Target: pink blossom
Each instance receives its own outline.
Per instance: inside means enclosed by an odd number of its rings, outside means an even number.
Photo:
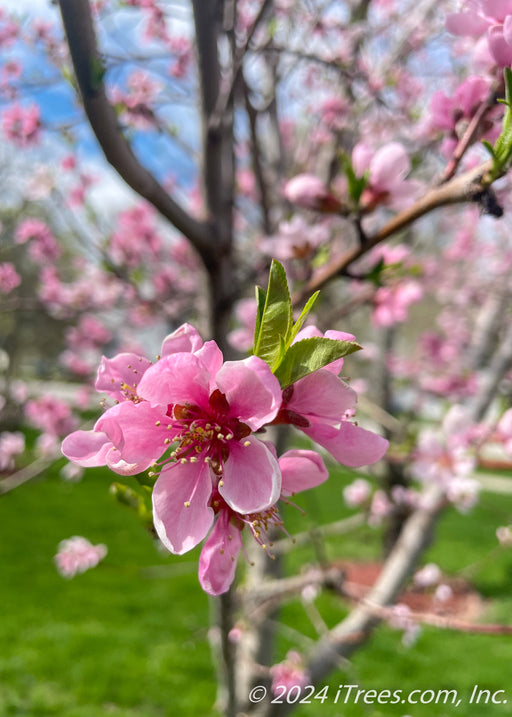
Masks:
[[[15,233],[15,243],[20,244],[30,241],[29,253],[34,262],[44,264],[49,262],[52,263],[60,256],[61,251],[58,243],[47,224],[39,219],[28,218],[22,221],[18,226]]]
[[[77,421],[72,414],[71,409],[67,403],[50,395],[46,395],[39,398],[28,401],[25,406],[25,415],[30,424],[37,428],[46,431],[49,435],[56,436],[63,436],[76,428]]]
[[[287,182],[284,188],[283,193],[286,199],[292,203],[304,208],[324,212],[335,213],[339,211],[341,206],[339,201],[328,189],[322,180],[315,176],[310,174],[299,174]]]
[[[14,265],[10,262],[0,263],[0,293],[7,294],[21,284],[21,277],[17,272]]]
[[[461,119],[471,119],[479,105],[489,95],[490,84],[488,80],[477,76],[471,76],[459,85],[451,97],[447,96],[443,91],[439,90],[432,96],[431,105],[431,121],[433,126],[440,129],[454,131],[457,124]]]
[[[15,457],[23,453],[25,449],[25,436],[20,432],[2,432],[0,435],[0,471],[13,470],[15,463]]]
[[[405,179],[411,168],[410,161],[404,148],[400,143],[392,142],[374,152],[367,144],[361,143],[355,146],[352,155],[352,162],[354,170],[358,176],[363,176],[368,171],[368,183],[362,195],[362,202],[368,209],[381,204],[385,204],[394,209],[399,210],[410,204],[417,196],[421,190],[422,185],[418,181]]]
[[[407,320],[409,309],[411,305],[420,301],[423,296],[423,290],[419,282],[412,280],[403,280],[392,285],[378,287],[374,297],[374,308],[372,314],[372,322],[375,326],[384,327],[392,326],[397,323],[401,323]]]
[[[214,342],[208,342],[196,349],[198,334],[182,328],[163,345],[162,358],[155,364],[146,367],[139,362],[131,367],[112,366],[112,388],[116,394],[124,393],[125,400],[107,410],[97,422],[93,431],[78,431],[64,439],[62,450],[69,459],[83,466],[105,465],[122,474],[135,474],[154,464],[167,450],[171,442],[177,444],[169,459],[163,461],[159,477],[153,491],[154,521],[160,539],[171,552],[180,554],[189,550],[204,538],[211,526],[214,514],[209,502],[214,488],[232,510],[242,513],[256,512],[266,509],[275,503],[281,491],[281,475],[276,458],[265,444],[251,433],[271,421],[279,410],[281,391],[278,382],[265,362],[253,355],[244,361],[223,362],[222,354]],[[117,386],[115,372],[121,377]]]
[[[455,35],[470,37],[475,39],[485,35],[489,51],[495,63],[500,67],[510,66],[512,62],[512,0],[466,0],[461,12],[447,14],[446,25],[448,31]]]
[[[415,573],[413,578],[415,586],[422,588],[427,588],[436,585],[440,580],[442,576],[440,568],[434,563],[428,563]]]
[[[231,508],[215,490],[209,503],[217,516],[216,522],[202,549],[199,564],[199,579],[202,587],[208,594],[218,595],[228,590],[234,577],[238,555],[242,547],[242,532],[246,526],[258,543],[268,551],[272,548],[270,529],[284,529],[277,505],[273,505],[265,510],[248,513],[242,513]],[[321,484],[328,478],[328,473],[322,458],[315,451],[305,450],[291,450],[282,455],[278,462],[282,477],[281,494],[282,499]]]
[[[389,516],[393,508],[393,506],[386,494],[383,490],[377,490],[373,496],[370,508],[370,514],[368,520],[369,525],[373,527],[379,526],[386,517]]]
[[[506,547],[512,547],[512,530],[511,526],[502,526],[497,528],[496,532],[496,536],[500,545]]]
[[[235,317],[242,326],[229,332],[227,338],[231,346],[240,351],[247,351],[252,347],[254,340],[254,334],[255,328],[257,307],[255,299],[246,298],[237,302],[235,309]]]
[[[309,258],[314,255],[320,246],[328,243],[330,236],[330,230],[325,224],[317,223],[313,226],[308,225],[302,217],[295,216],[292,220],[280,223],[276,234],[260,241],[260,249],[266,254],[284,261],[291,259],[302,259]]]
[[[281,687],[285,687],[285,694],[289,692],[292,687],[297,686],[302,690],[309,682],[310,678],[309,674],[305,668],[302,656],[296,651],[289,651],[286,656],[286,659],[282,662],[270,667],[270,673],[272,677],[272,690],[273,694],[283,696]]]
[[[88,570],[97,566],[100,561],[104,559],[107,553],[107,547],[102,544],[94,545],[84,537],[80,536],[74,536],[66,540],[59,542],[58,551],[54,558],[57,569],[61,576],[67,579],[71,579],[77,574],[81,574]]]
[[[331,453],[336,460],[347,466],[354,467],[371,464],[381,459],[388,447],[388,441],[380,436],[351,423],[349,419],[354,415],[357,398],[356,393],[345,383],[329,370],[321,369],[290,385],[283,393],[283,403],[277,421],[291,423],[301,430]]]
[[[343,497],[347,506],[351,508],[358,507],[366,503],[370,497],[371,493],[371,487],[368,481],[364,479],[357,479],[343,489]]]
[[[7,139],[20,148],[26,148],[34,145],[39,141],[40,137],[41,124],[40,119],[40,109],[38,105],[34,104],[27,107],[23,107],[16,103],[4,110],[1,116],[1,122],[3,131]]]
[[[156,227],[155,212],[149,205],[142,203],[133,208],[120,213],[118,219],[118,227],[112,236],[110,242],[109,252],[115,263],[124,265],[133,268],[148,260],[154,260],[162,246],[162,241]]]

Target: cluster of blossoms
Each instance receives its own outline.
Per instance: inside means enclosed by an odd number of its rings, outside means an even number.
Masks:
[[[134,475],[151,468],[151,475],[159,474],[153,489],[153,516],[155,528],[164,546],[174,554],[184,554],[206,539],[199,561],[199,577],[202,587],[213,596],[226,591],[233,580],[238,553],[242,548],[242,532],[246,527],[265,549],[269,548],[272,529],[283,525],[277,506],[279,499],[322,483],[328,475],[322,456],[311,450],[290,450],[278,458],[274,444],[255,435],[270,424],[285,423],[295,425],[347,466],[357,467],[378,461],[387,449],[387,440],[352,423],[357,396],[338,376],[342,359],[309,374],[283,390],[266,362],[254,355],[244,360],[224,362],[222,353],[214,341],[203,342],[194,327],[184,324],[164,340],[160,358],[153,364],[140,355],[125,353],[101,361],[95,386],[116,401],[101,417],[91,431],[75,431],[64,440],[62,450],[69,459],[83,467],[106,465],[121,475]],[[304,336],[316,335],[319,330],[308,328]]]

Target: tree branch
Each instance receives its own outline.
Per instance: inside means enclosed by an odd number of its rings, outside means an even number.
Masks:
[[[107,98],[102,76],[103,63],[97,46],[89,0],[59,0],[60,11],[85,112],[102,150],[107,160],[131,188],[150,203],[181,232],[186,236],[200,255],[206,267],[214,260],[215,250],[211,243],[211,233],[208,225],[195,219],[172,198],[148,170],[144,168],[135,156],[120,127],[114,110]]]
[[[425,195],[411,206],[396,215],[373,236],[369,236],[364,244],[356,246],[315,274],[305,287],[293,296],[292,300],[294,304],[302,302],[304,298],[322,287],[335,277],[343,272],[351,263],[365,254],[376,245],[412,224],[418,219],[438,208],[464,202],[476,201],[484,189],[483,181],[487,173],[491,168],[492,162],[488,161],[456,177],[450,181],[440,186],[431,188]]]

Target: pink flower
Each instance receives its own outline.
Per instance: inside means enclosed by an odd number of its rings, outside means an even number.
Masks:
[[[467,0],[463,5],[464,9],[460,12],[448,14],[446,21],[446,29],[454,35],[476,38],[486,35],[488,48],[493,59],[499,67],[505,67],[512,64],[512,0]]]
[[[229,507],[219,494],[214,493],[211,500],[211,506],[218,517],[213,529],[202,549],[199,564],[199,580],[204,590],[211,595],[218,595],[228,590],[234,578],[237,558],[242,545],[242,531],[246,526],[260,545],[268,551],[271,545],[270,528],[285,529],[276,504],[263,511],[247,513],[240,513]],[[298,492],[317,486],[327,479],[328,473],[322,458],[315,451],[305,450],[290,450],[278,459],[282,477],[281,495],[283,499]]]
[[[441,580],[442,572],[436,563],[428,563],[422,567],[422,568],[415,572],[413,579],[416,586],[422,588],[427,588],[436,585]]]
[[[305,669],[302,656],[296,651],[289,651],[286,656],[286,659],[282,662],[270,667],[270,673],[272,677],[272,691],[275,695],[284,696],[280,687],[285,687],[285,694],[289,692],[294,686],[298,686],[302,690],[310,681],[309,673]]]
[[[289,259],[307,259],[314,255],[319,247],[328,243],[330,236],[330,231],[324,223],[317,223],[313,226],[306,223],[302,217],[296,215],[292,220],[280,223],[277,234],[264,238],[260,243],[261,250],[268,255],[285,261]]]
[[[255,300],[247,298],[241,300],[236,304],[235,313],[236,318],[242,326],[231,331],[227,336],[230,345],[240,351],[247,351],[252,347],[254,340],[254,335],[256,319],[257,306]]]
[[[74,536],[69,539],[61,541],[58,547],[58,551],[54,558],[58,572],[65,578],[69,579],[90,569],[95,567],[107,555],[107,548],[104,544],[92,545],[86,538],[79,536]]]
[[[355,146],[352,155],[352,162],[354,170],[358,176],[362,176],[367,171],[369,176],[368,183],[362,195],[362,202],[366,207],[371,208],[379,204],[385,204],[394,209],[399,210],[410,204],[416,197],[420,191],[422,186],[418,181],[405,179],[411,168],[410,162],[404,147],[399,143],[393,142],[383,146],[375,152],[366,144],[360,143]]]
[[[381,459],[388,447],[388,441],[380,436],[351,423],[348,419],[354,415],[357,398],[356,393],[345,383],[329,370],[321,369],[290,385],[283,393],[283,402],[277,421],[294,425],[330,452],[335,459],[346,466],[355,467],[371,464]]]
[[[371,318],[374,325],[381,327],[386,327],[406,321],[408,317],[409,308],[411,305],[420,301],[423,295],[423,290],[419,282],[413,280],[399,281],[396,285],[382,286],[377,289],[374,299],[374,307]]]
[[[17,272],[14,265],[10,262],[0,263],[0,293],[7,294],[21,284],[21,277]]]
[[[40,109],[38,105],[33,104],[25,108],[18,104],[13,104],[2,113],[1,122],[3,131],[7,139],[20,148],[25,148],[34,145],[39,141],[41,125],[40,120]]]
[[[455,130],[457,123],[462,119],[471,119],[479,105],[488,96],[490,85],[489,81],[481,77],[471,76],[459,85],[451,97],[447,96],[443,91],[439,90],[432,96],[431,105],[431,122],[434,127],[445,130]]]
[[[50,395],[45,395],[27,402],[25,406],[25,414],[27,419],[31,425],[44,431],[48,434],[54,437],[65,435],[76,428],[76,419],[73,417],[71,409],[67,403]]]
[[[2,432],[0,435],[0,471],[12,470],[15,464],[14,460],[15,456],[22,454],[25,449],[25,436],[19,432]]]
[[[371,487],[368,481],[364,479],[356,479],[356,480],[344,488],[343,493],[344,500],[347,506],[351,508],[357,507],[364,504],[369,500],[371,493]]]
[[[154,521],[160,539],[171,552],[180,554],[189,550],[205,537],[213,521],[214,511],[208,504],[215,489],[231,509],[244,514],[264,510],[276,502],[281,492],[281,475],[276,458],[265,444],[251,434],[276,417],[281,401],[281,388],[265,362],[253,356],[243,361],[223,362],[222,354],[213,340],[199,346],[199,336],[191,327],[184,326],[164,341],[161,359],[153,365],[130,355],[112,361],[104,360],[98,376],[98,385],[109,385],[111,396],[121,396],[121,402],[106,411],[91,431],[78,431],[64,439],[62,450],[69,459],[83,466],[106,465],[122,475],[141,472],[158,461],[172,442],[176,446],[169,458],[161,463],[161,471],[153,491]]]
[[[338,212],[340,208],[340,202],[328,189],[322,180],[315,176],[310,174],[300,174],[287,182],[284,188],[284,195],[286,199],[292,203],[304,208],[324,212]]]

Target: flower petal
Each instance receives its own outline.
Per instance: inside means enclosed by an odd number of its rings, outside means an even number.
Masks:
[[[205,407],[208,403],[210,376],[201,360],[193,354],[181,352],[169,355],[161,359],[154,365],[146,371],[138,387],[138,395],[146,400],[166,407],[170,404],[183,404],[187,403]]]
[[[85,467],[90,467],[106,465],[107,462],[106,457],[112,446],[112,442],[106,434],[100,431],[91,430],[87,431],[80,430],[72,433],[64,438],[61,449],[64,456],[78,465]]]
[[[281,491],[282,495],[287,496],[316,486],[324,482],[328,477],[328,472],[322,457],[314,451],[298,449],[294,449],[283,454],[279,460],[279,464],[282,476],[282,487]]]
[[[185,323],[166,337],[162,343],[161,352],[161,356],[164,357],[175,353],[188,352],[194,352],[201,348],[203,342],[197,330],[191,324]]]
[[[242,546],[241,531],[230,522],[229,512],[225,510],[220,513],[214,527],[201,552],[199,563],[199,580],[203,589],[210,595],[219,595],[227,591],[232,583],[234,578],[238,554]]]
[[[134,353],[121,353],[110,359],[103,356],[98,370],[95,385],[96,390],[102,392],[106,393],[111,397],[120,401],[125,401],[131,395],[136,395],[137,386],[141,378],[147,369],[152,365],[150,361]]]
[[[223,475],[218,487],[220,493],[228,505],[235,511],[242,514],[247,514],[262,511],[276,503],[279,498],[281,490],[281,474],[277,460],[269,449],[257,438],[252,436],[246,441],[242,442],[234,441],[230,442],[230,454],[224,465]]]
[[[212,484],[209,465],[202,463],[177,463],[161,473],[153,488],[153,514],[154,526],[161,541],[171,553],[182,554],[194,548],[207,534],[213,522],[214,512],[208,505],[212,491]]]
[[[139,463],[144,466],[139,469],[144,470],[162,455],[168,447],[164,440],[172,437],[173,433],[166,428],[171,422],[160,407],[155,407],[146,401],[136,404],[130,401],[126,401],[111,408],[97,421],[95,429],[102,431],[110,437],[113,444],[119,451],[121,459],[131,464]]]
[[[330,426],[319,424],[314,425],[310,428],[303,429],[305,433],[322,446],[338,461],[347,467],[358,467],[375,463],[384,455],[389,445],[388,441],[379,435],[348,422],[344,421],[338,429],[334,429]]]
[[[281,405],[282,395],[279,383],[267,364],[261,359],[255,356],[251,356],[245,360],[226,362],[217,374],[216,379],[217,388],[225,395],[230,407],[230,412],[254,431],[274,419]]]
[[[286,407],[305,417],[317,417],[332,422],[338,423],[347,411],[352,411],[355,407],[357,400],[357,395],[348,385],[328,370],[320,369],[306,376],[293,384],[293,390],[292,397]]]

